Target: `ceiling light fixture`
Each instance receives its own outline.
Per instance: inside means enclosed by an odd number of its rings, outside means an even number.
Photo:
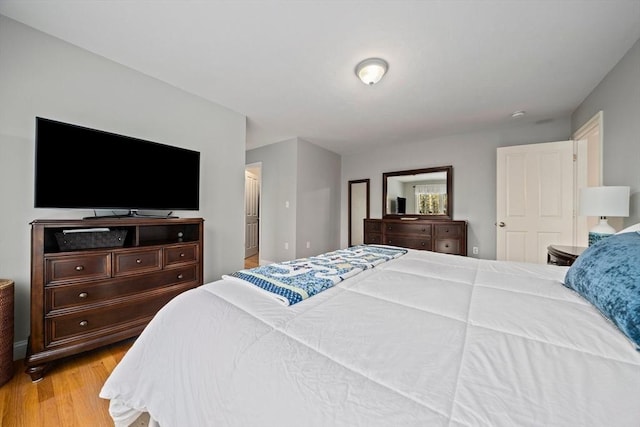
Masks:
[[[519,110],[521,111],[516,111],[511,114],[512,119],[513,118],[517,118],[521,117],[525,115],[525,111]]]
[[[372,85],[380,81],[388,69],[388,63],[382,59],[378,58],[370,58],[362,61],[357,65],[355,70],[356,74],[362,82],[368,85]]]

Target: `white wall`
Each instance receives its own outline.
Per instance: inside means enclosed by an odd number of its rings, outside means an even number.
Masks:
[[[0,194],[3,205],[0,211],[0,277],[15,280],[15,324],[16,356],[22,358],[29,331],[30,267],[30,220],[44,218],[79,218],[92,215],[92,211],[39,209],[33,208],[33,180],[35,117],[40,116],[201,151],[201,178],[200,211],[176,212],[180,216],[205,217],[204,280],[210,281],[242,267],[244,250],[244,221],[243,214],[245,134],[246,117],[26,26],[0,15]]]
[[[565,140],[571,136],[569,116],[538,124],[513,125],[500,129],[475,132],[432,139],[414,143],[396,144],[342,157],[342,173],[341,246],[346,247],[348,238],[347,221],[347,184],[349,180],[371,178],[371,218],[382,218],[382,174],[386,172],[451,165],[453,166],[453,220],[468,220],[468,254],[472,256],[471,248],[478,245],[480,258],[495,259],[496,253],[495,223],[496,207],[496,147]]]
[[[578,129],[599,111],[603,110],[603,185],[626,185],[631,186],[630,216],[624,219],[624,225],[628,226],[640,222],[640,40],[638,40],[620,61],[605,77],[577,109],[572,116],[572,127],[574,131]]]

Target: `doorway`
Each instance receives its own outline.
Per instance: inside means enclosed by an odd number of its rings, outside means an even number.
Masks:
[[[601,110],[574,133],[573,138],[576,142],[575,154],[576,152],[575,206],[578,206],[578,196],[580,188],[589,187],[602,186],[602,181],[603,170],[602,163],[602,145],[603,137],[602,132],[603,116],[603,112]],[[588,230],[597,225],[599,221],[599,217],[589,217],[581,216],[575,211],[575,245],[584,247],[588,246]],[[609,224],[615,226],[622,227],[622,222],[620,218],[611,218]],[[616,221],[620,221],[620,224],[611,224]]]
[[[584,247],[588,245],[588,230],[598,223],[598,217],[582,217],[577,211],[579,190],[583,187],[603,186],[603,112],[599,111],[573,134],[573,139],[568,141],[498,148],[497,164],[497,259],[546,263],[546,247],[547,243]],[[571,200],[572,222],[567,222],[567,207]],[[567,171],[573,168],[573,177],[571,189],[569,187]],[[612,218],[617,222],[614,226],[622,227],[621,218]],[[573,155],[570,159],[568,144],[572,144]],[[571,226],[571,234],[565,230]]]
[[[574,240],[574,156],[574,141],[564,141],[497,148],[497,237],[497,260],[546,264],[547,247],[551,244],[572,245]]]
[[[260,162],[255,164],[246,165],[245,170],[245,268],[253,268],[259,265],[260,224],[261,165]]]

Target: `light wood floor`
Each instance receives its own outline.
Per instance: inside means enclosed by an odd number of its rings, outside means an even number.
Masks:
[[[15,372],[13,378],[0,388],[0,427],[110,427],[114,425],[108,413],[108,401],[98,397],[99,392],[108,376],[135,340],[131,339],[59,361],[45,374],[44,379],[37,383],[32,383],[29,375],[24,373],[23,359],[15,362]]]
[[[244,259],[244,267],[245,269],[258,267],[259,265],[259,254],[255,255]]]
[[[14,362],[15,372],[13,378],[0,388],[0,427],[112,427],[113,423],[108,413],[108,401],[98,397],[99,392],[107,378],[135,340],[131,339],[56,362],[46,374],[43,380],[37,383],[32,383],[30,377],[24,373],[24,360]],[[259,257],[256,255],[245,259],[245,268],[253,268],[259,265]]]

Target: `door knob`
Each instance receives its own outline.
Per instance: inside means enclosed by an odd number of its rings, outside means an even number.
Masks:
[[[501,227],[505,227],[506,224],[505,223],[501,221],[502,222],[499,222],[498,226]]]

